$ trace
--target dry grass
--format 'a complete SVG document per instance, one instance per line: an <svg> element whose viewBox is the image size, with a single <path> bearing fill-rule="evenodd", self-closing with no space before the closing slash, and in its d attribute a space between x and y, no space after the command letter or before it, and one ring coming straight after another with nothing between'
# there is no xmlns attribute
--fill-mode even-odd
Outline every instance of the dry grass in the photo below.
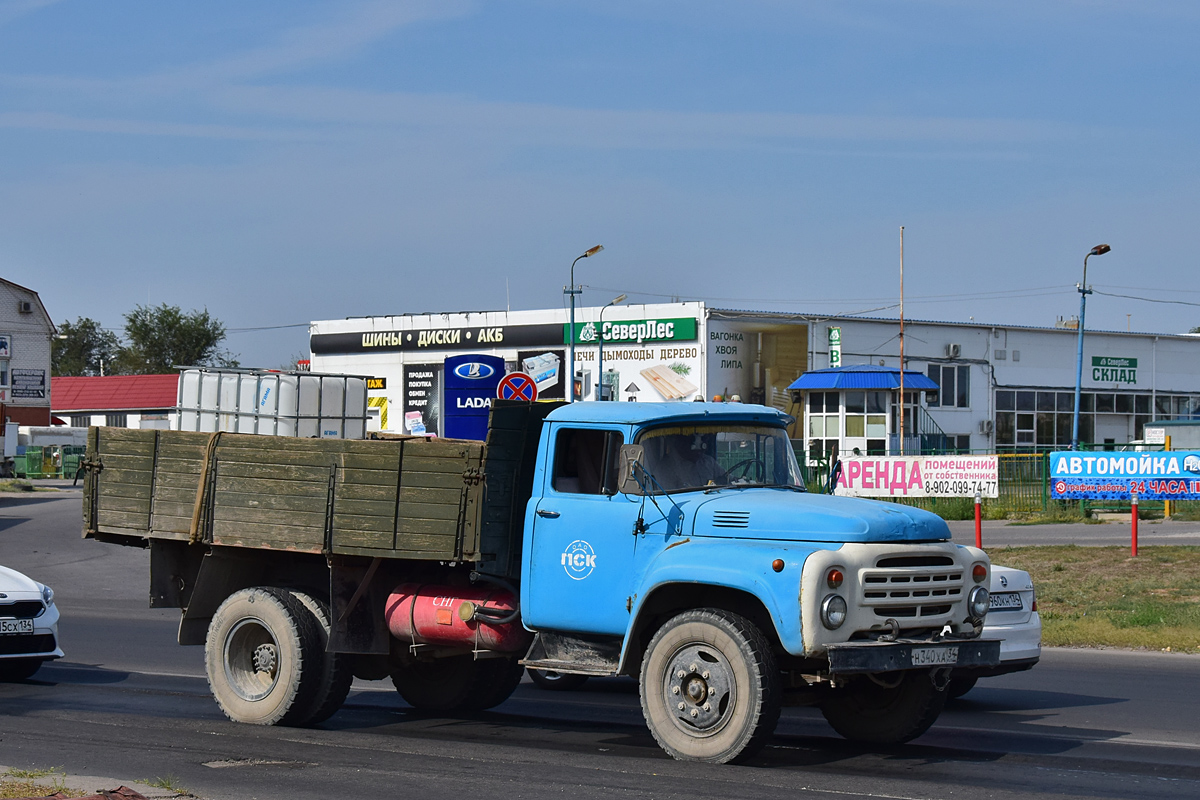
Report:
<svg viewBox="0 0 1200 800"><path fill-rule="evenodd" d="M1158 546L1140 548L1138 558L1132 558L1127 547L1082 547L1062 546L992 548L987 551L994 563L1026 570L1032 575L1043 625L1043 644L1062 646L1107 646L1193 652L1200 652L1200 547Z"/></svg>

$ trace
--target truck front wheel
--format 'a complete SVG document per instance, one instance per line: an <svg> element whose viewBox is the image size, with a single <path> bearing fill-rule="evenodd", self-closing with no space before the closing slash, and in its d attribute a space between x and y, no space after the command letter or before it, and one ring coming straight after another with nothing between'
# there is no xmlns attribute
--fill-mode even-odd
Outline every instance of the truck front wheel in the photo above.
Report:
<svg viewBox="0 0 1200 800"><path fill-rule="evenodd" d="M697 609L678 614L661 627L650 642L642 666L640 678L641 705L650 730L662 748L675 759L721 763L748 758L760 749L772 734L780 714L781 699L780 676L770 644L761 631L744 617L719 609Z"/></svg>
<svg viewBox="0 0 1200 800"><path fill-rule="evenodd" d="M851 678L845 686L832 690L821 706L822 714L836 732L850 741L875 744L896 744L909 741L926 732L940 714L947 699L947 691L936 688L928 671L915 670L872 676L863 675Z"/></svg>
<svg viewBox="0 0 1200 800"><path fill-rule="evenodd" d="M206 670L212 693L224 713L233 721L264 725L303 725L310 714L321 671L318 657L321 639L316 621L310 611L291 593L280 589L259 587L238 591L226 599L216 611L209 626L205 649Z"/></svg>

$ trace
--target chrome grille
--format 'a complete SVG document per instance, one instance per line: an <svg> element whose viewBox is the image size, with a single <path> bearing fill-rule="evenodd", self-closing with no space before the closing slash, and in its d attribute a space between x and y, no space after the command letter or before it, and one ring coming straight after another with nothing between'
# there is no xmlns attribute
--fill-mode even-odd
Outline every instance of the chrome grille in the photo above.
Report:
<svg viewBox="0 0 1200 800"><path fill-rule="evenodd" d="M964 588L964 569L951 561L947 565L940 559L916 557L880 559L876 567L862 572L863 605L872 608L878 617L912 618L931 617L947 614L962 596Z"/></svg>

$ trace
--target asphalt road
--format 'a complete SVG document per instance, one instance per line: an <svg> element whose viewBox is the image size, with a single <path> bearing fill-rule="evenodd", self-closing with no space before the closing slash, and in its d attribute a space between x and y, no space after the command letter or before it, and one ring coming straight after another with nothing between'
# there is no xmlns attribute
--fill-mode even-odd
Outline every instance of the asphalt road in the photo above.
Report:
<svg viewBox="0 0 1200 800"><path fill-rule="evenodd" d="M1131 520L1123 519L1100 523L1046 524L1025 524L1001 520L983 521L981 534L985 549L1008 546L1058 545L1101 546L1129 546L1131 541ZM1200 546L1200 522L1187 522L1168 520L1140 520L1139 525L1139 547L1157 545L1179 545ZM975 544L975 524L973 520L958 520L948 522L955 543Z"/></svg>
<svg viewBox="0 0 1200 800"><path fill-rule="evenodd" d="M178 613L146 609L147 552L79 540L79 494L53 495L0 495L0 560L54 586L63 618L61 630L66 660L44 667L33 682L0 685L0 763L26 768L62 767L71 773L139 780L166 777L205 798L308 798L395 796L461 800L466 796L572 797L955 798L1194 798L1200 796L1199 658L1155 653L1049 650L1033 671L990 680L950 706L930 732L907 746L882 749L857 748L838 738L814 709L787 709L771 746L751 765L722 767L671 762L658 748L643 725L632 680L593 680L581 692L549 693L524 683L511 700L489 713L461 718L422 714L407 708L386 683L357 683L345 708L317 729L260 728L227 722L208 695L200 649L174 645Z"/></svg>

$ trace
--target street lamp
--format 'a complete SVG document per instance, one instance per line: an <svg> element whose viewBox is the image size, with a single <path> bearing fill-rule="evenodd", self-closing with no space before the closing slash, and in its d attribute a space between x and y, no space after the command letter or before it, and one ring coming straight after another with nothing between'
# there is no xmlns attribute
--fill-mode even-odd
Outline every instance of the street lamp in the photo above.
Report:
<svg viewBox="0 0 1200 800"><path fill-rule="evenodd" d="M603 307L600 312L599 317L599 323L598 340L599 344L597 398L602 401L606 399L604 395L603 347L603 316L606 309L614 305L624 302L627 298L627 294L621 294Z"/></svg>
<svg viewBox="0 0 1200 800"><path fill-rule="evenodd" d="M570 272L570 286L563 291L570 296L569 350L568 389L568 401L572 403L575 399L574 393L575 353L575 318L576 296L582 292L574 284L573 272L575 264L581 259L590 257L600 252L605 248L601 244L587 250L572 262Z"/></svg>
<svg viewBox="0 0 1200 800"><path fill-rule="evenodd" d="M1110 252L1111 248L1108 244L1101 244L1092 248L1084 258L1083 279L1077 286L1081 296L1081 301L1078 325L1077 348L1077 377L1075 386L1074 407L1071 450L1079 450L1079 422L1081 398L1081 389L1083 365L1083 345L1085 322L1086 296L1092 292L1086 282L1087 259L1091 256L1097 256Z"/></svg>

